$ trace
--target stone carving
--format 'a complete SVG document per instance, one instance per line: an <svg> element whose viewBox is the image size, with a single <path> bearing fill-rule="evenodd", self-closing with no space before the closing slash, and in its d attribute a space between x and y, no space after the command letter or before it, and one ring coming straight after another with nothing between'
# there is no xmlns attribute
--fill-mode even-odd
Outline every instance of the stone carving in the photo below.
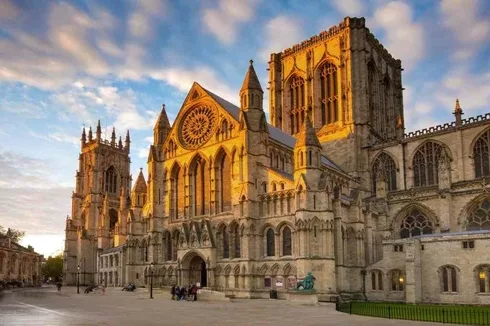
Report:
<svg viewBox="0 0 490 326"><path fill-rule="evenodd" d="M180 135L181 141L185 147L195 149L207 142L213 135L217 125L217 114L213 108L206 106L202 106L189 110L184 117L180 125Z"/></svg>
<svg viewBox="0 0 490 326"><path fill-rule="evenodd" d="M312 274L311 272L308 272L307 276L301 281L298 281L297 286L296 288L302 290L309 291L313 290L314 286L314 282L316 279Z"/></svg>

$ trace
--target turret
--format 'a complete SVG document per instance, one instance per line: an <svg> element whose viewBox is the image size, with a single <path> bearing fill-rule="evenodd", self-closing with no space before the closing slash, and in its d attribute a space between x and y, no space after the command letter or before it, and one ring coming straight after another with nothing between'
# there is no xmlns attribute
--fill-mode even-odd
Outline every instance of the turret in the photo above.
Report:
<svg viewBox="0 0 490 326"><path fill-rule="evenodd" d="M240 92L240 104L242 115L245 115L248 126L248 129L255 131L265 131L266 125L265 114L263 110L263 91L253 65L253 60L250 60L250 64L242 85Z"/></svg>
<svg viewBox="0 0 490 326"><path fill-rule="evenodd" d="M81 142L81 147L83 148L86 143L86 137L85 126L82 131Z"/></svg>
<svg viewBox="0 0 490 326"><path fill-rule="evenodd" d="M101 129L100 120L99 118L96 130L96 138L99 143L101 140Z"/></svg>
<svg viewBox="0 0 490 326"><path fill-rule="evenodd" d="M140 168L140 171L134 186L132 190L131 199L132 197L132 207L143 207L146 202L147 186L144 175L143 174L142 168Z"/></svg>
<svg viewBox="0 0 490 326"><path fill-rule="evenodd" d="M453 114L455 115L455 119L456 127L460 127L462 124L462 115L464 114L460 106L459 99L456 99L455 109L454 110Z"/></svg>
<svg viewBox="0 0 490 326"><path fill-rule="evenodd" d="M125 142L125 149L129 154L130 148L130 134L128 129L127 132Z"/></svg>
<svg viewBox="0 0 490 326"><path fill-rule="evenodd" d="M115 147L116 143L116 138L115 127L113 127L111 138L111 146L114 147Z"/></svg>
<svg viewBox="0 0 490 326"><path fill-rule="evenodd" d="M243 82L240 92L240 98L241 108L243 111L256 110L262 110L263 100L263 91L253 65L253 60L249 60L250 64L246 75Z"/></svg>
<svg viewBox="0 0 490 326"><path fill-rule="evenodd" d="M119 138L118 147L121 151L123 148L122 140L121 135Z"/></svg>
<svg viewBox="0 0 490 326"><path fill-rule="evenodd" d="M294 150L295 158L294 156L295 166L294 164L295 171L302 170L305 174L306 170L311 170L313 169L321 171L321 154L322 148L315 131L308 116L305 121L298 135Z"/></svg>
<svg viewBox="0 0 490 326"><path fill-rule="evenodd" d="M170 131L171 127L169 122L165 108L165 104L162 104L162 108L159 116L156 122L154 129L154 145L162 145Z"/></svg>
<svg viewBox="0 0 490 326"><path fill-rule="evenodd" d="M90 143L93 139L93 135L91 125L89 128L88 139Z"/></svg>

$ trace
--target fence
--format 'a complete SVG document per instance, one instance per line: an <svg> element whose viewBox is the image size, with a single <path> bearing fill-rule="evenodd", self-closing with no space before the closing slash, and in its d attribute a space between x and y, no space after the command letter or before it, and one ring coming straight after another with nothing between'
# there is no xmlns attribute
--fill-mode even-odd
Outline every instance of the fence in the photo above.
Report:
<svg viewBox="0 0 490 326"><path fill-rule="evenodd" d="M435 305L413 305L390 303L356 302L344 302L342 303L336 302L336 310L346 313L360 315L393 319L399 319L432 322L471 325L490 325L490 307L455 306Z"/></svg>

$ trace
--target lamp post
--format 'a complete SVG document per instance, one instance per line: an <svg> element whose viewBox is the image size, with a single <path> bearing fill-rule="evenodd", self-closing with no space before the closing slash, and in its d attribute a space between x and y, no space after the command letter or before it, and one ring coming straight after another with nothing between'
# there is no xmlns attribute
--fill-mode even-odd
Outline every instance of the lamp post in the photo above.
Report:
<svg viewBox="0 0 490 326"><path fill-rule="evenodd" d="M150 265L150 299L153 299L153 261Z"/></svg>
<svg viewBox="0 0 490 326"><path fill-rule="evenodd" d="M81 293L79 291L79 284L80 286L79 282L80 270L80 265L78 265L77 268L77 294Z"/></svg>

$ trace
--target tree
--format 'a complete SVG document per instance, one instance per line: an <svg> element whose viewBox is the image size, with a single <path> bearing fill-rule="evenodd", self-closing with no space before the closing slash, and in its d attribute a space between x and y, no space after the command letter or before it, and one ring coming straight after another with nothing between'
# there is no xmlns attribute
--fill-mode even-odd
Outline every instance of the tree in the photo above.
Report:
<svg viewBox="0 0 490 326"><path fill-rule="evenodd" d="M50 278L55 279L62 276L63 264L63 258L62 254L58 254L58 255L53 257L49 256L46 261L42 268L42 272L45 278Z"/></svg>
<svg viewBox="0 0 490 326"><path fill-rule="evenodd" d="M25 235L25 231L18 230L9 228L7 231L1 224L0 227L0 235L9 237L11 240L17 243L21 241L21 240Z"/></svg>

